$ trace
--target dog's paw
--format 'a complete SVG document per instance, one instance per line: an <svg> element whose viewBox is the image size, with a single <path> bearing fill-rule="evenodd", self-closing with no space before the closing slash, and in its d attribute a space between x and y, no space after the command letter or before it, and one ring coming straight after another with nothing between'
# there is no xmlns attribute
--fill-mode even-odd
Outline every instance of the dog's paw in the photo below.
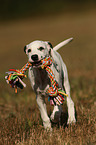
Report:
<svg viewBox="0 0 96 145"><path fill-rule="evenodd" d="M45 130L50 131L52 131L51 123L49 119L48 121L43 121L43 123Z"/></svg>
<svg viewBox="0 0 96 145"><path fill-rule="evenodd" d="M56 119L52 119L50 118L52 123L56 123L56 124L60 122L60 118Z"/></svg>
<svg viewBox="0 0 96 145"><path fill-rule="evenodd" d="M60 122L60 116L59 112L55 112L55 114L52 113L50 117L50 118L53 123L57 123Z"/></svg>
<svg viewBox="0 0 96 145"><path fill-rule="evenodd" d="M75 124L76 122L76 121L75 117L69 117L67 123L68 124Z"/></svg>
<svg viewBox="0 0 96 145"><path fill-rule="evenodd" d="M45 130L48 132L52 132L52 127L49 128L48 126Z"/></svg>

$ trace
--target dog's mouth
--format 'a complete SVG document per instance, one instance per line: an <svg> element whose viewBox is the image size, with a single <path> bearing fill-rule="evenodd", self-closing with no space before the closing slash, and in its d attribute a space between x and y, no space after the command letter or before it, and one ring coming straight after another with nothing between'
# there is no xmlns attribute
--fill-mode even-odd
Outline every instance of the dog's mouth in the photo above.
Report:
<svg viewBox="0 0 96 145"><path fill-rule="evenodd" d="M42 65L42 61L41 60L39 61L30 62L32 65L32 67L40 67Z"/></svg>
<svg viewBox="0 0 96 145"><path fill-rule="evenodd" d="M33 61L29 62L32 64L32 67L41 67L43 63L43 61L46 57L42 58L41 60Z"/></svg>

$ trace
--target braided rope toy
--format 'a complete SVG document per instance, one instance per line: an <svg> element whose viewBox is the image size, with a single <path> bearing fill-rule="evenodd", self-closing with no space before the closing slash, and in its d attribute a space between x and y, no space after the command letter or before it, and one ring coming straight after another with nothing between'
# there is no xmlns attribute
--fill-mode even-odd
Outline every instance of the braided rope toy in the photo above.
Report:
<svg viewBox="0 0 96 145"><path fill-rule="evenodd" d="M46 93L49 95L49 99L51 104L52 105L56 104L54 105L58 104L57 105L63 104L64 99L65 101L64 97L67 96L69 96L64 92L66 91L64 91L60 88L57 87L59 86L52 71L50 67L50 66L52 63L52 59L49 57L46 58L42 60L42 64L41 68L46 70L50 79L51 84L51 88L50 86ZM52 100L54 101L51 101Z"/></svg>
<svg viewBox="0 0 96 145"><path fill-rule="evenodd" d="M46 59L41 60L42 65L41 66L42 69L45 69L48 74L48 75L50 79L51 85L47 91L46 92L49 96L49 98L51 105L57 104L58 105L63 104L63 103L65 96L68 96L62 89L58 87L58 84L56 80L55 81L55 77L50 67L50 66L52 63L52 58L48 57L44 58ZM9 72L5 72L9 74L6 76L5 77L7 83L11 85L12 88L15 88L15 93L17 93L17 87L21 87L19 88L24 89L22 88L27 86L26 85L22 80L22 79L27 76L24 74L29 67L33 65L32 64L28 62L29 63L27 63L23 66L21 70L9 69Z"/></svg>
<svg viewBox="0 0 96 145"><path fill-rule="evenodd" d="M5 77L7 83L10 84L10 87L15 88L15 93L17 93L17 87L21 87L19 88L24 89L22 88L27 86L26 85L22 80L22 79L27 76L25 75L24 74L29 67L33 65L32 64L28 62L29 63L27 63L23 66L21 70L9 69L9 72L5 72L9 74L6 76Z"/></svg>

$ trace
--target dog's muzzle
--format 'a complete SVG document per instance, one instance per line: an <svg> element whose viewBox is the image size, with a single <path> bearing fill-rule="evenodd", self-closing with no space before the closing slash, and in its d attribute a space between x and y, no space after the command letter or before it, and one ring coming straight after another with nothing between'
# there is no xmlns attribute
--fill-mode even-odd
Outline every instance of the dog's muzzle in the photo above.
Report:
<svg viewBox="0 0 96 145"><path fill-rule="evenodd" d="M41 65L42 64L41 60L39 61L31 62L33 67L37 67Z"/></svg>
<svg viewBox="0 0 96 145"><path fill-rule="evenodd" d="M37 54L35 54L31 56L32 62L29 63L31 63L33 67L37 67L41 65L42 63L40 59L39 61L39 58Z"/></svg>

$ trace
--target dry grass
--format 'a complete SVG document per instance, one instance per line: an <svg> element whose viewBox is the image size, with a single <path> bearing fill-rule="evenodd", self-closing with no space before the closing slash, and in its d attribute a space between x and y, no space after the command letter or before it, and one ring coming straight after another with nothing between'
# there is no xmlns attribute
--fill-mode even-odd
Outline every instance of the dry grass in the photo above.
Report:
<svg viewBox="0 0 96 145"><path fill-rule="evenodd" d="M28 145L35 145L40 144L44 145L48 144L53 145L53 144L60 145L78 145L76 144L85 145L96 145L96 83L96 65L95 61L96 57L96 21L96 11L90 11L90 12L74 14L62 14L57 16L45 18L45 17L33 19L28 19L20 21L11 22L5 23L0 23L0 38L1 42L0 45L0 86L0 145L11 145L15 144ZM64 103L63 108L64 112L62 114L61 119L61 123L58 125L53 125L53 131L50 133L43 129L42 122L36 101L29 82L28 80L24 80L27 84L27 88L23 90L19 90L19 94L15 95L13 90L5 83L4 76L4 72L11 68L20 68L24 65L27 60L26 56L22 53L24 45L36 39L46 40L50 40L54 45L65 38L68 38L72 36L76 39L64 48L59 51L63 58L68 68L71 87L71 92L73 100L75 104L77 115L77 124L70 126L66 126L67 114L66 103ZM50 115L52 108L47 100L45 101L47 102L48 114Z"/></svg>
<svg viewBox="0 0 96 145"><path fill-rule="evenodd" d="M66 120L67 114L66 109L66 105L64 102L63 108L64 112L62 113L61 120L61 124L57 125L53 125L53 131L50 133L43 129L42 122L38 108L36 104L35 98L31 94L31 90L28 91L30 92L20 92L16 97L15 95L11 96L7 93L5 100L3 100L4 103L0 104L0 131L0 142L5 145L8 144L26 144L24 145L31 144L33 145L38 144L43 144L41 145L50 144L62 145L65 144L74 144L72 145L79 144L83 145L81 144L95 145L96 137L96 107L96 102L94 97L96 96L96 89L93 88L96 82L92 80L91 81L87 79L83 78L78 80L78 78L71 78L72 89L72 93L73 99L74 100L77 114L77 123L74 125L70 126L66 126ZM51 109L49 103L47 103L48 111L48 115L52 111L52 107Z"/></svg>

